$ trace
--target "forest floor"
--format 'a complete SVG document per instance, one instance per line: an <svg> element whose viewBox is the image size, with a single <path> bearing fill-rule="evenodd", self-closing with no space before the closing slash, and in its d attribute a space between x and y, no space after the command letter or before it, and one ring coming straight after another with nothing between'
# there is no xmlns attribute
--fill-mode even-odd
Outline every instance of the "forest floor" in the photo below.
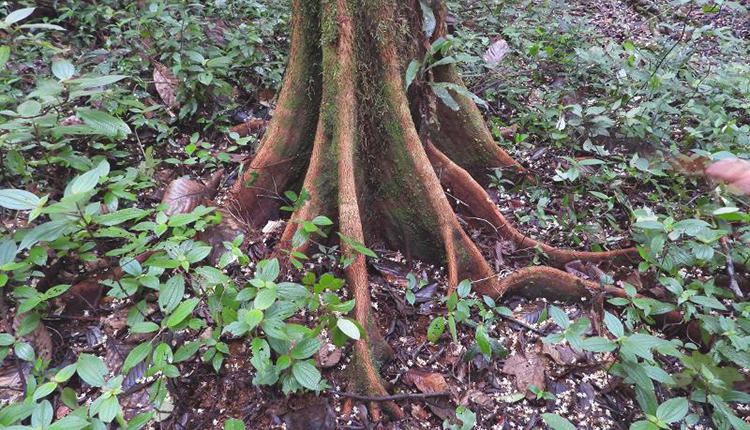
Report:
<svg viewBox="0 0 750 430"><path fill-rule="evenodd" d="M640 238L631 227L636 209L648 206L653 213L692 217L698 204L714 192L715 185L685 171L670 170L675 152L690 155L691 144L709 154L718 150L699 145L717 136L701 129L701 138L686 139L688 133L669 111L652 122L627 125L658 137L649 140L615 128L616 100L605 97L623 86L640 87L656 66L674 76L662 76L663 82L690 93L690 78L680 74L689 48L695 51L707 70L737 54L724 49L730 37L750 45L750 19L727 7L711 12L687 4L676 6L670 2L569 0L557 6L526 4L499 7L500 1L467 0L451 3L456 50L482 57L488 46L506 39L511 49L496 68L486 68L482 60L463 67L468 88L487 101L486 119L499 141L542 185L513 185L496 173L489 191L507 217L525 234L556 246L587 250L612 249L640 245ZM602 320L604 309L626 311L610 304L604 296L586 297L574 302L551 302L508 296L495 303L511 311L487 324L488 335L499 342L491 360L478 352L473 328L481 320L475 313L459 329L457 343L446 334L435 344L426 338L431 321L445 314L446 281L443 268L428 265L377 244L367 244L380 257L369 262L374 316L393 354L379 369L390 394L415 394L398 402L407 414L404 420L373 422L370 402L328 392L286 396L277 388L254 386L250 341L242 338L225 339L229 349L218 372L198 356L180 363L180 375L167 381L171 410L160 411L162 419L153 429L223 429L226 418L237 418L253 429L329 430L336 429L441 429L446 421L458 426L456 407L461 405L476 414L474 429L546 429L542 414L557 413L581 429L625 429L644 416L632 385L607 371L618 359L614 352L577 351L568 343L544 343L541 338L561 330L549 316L550 304L562 309L570 319ZM146 157L142 147L157 147L150 157L169 161L155 168L153 184L138 191L138 205L148 209L162 202L168 183L183 176L207 179L221 166L228 172L214 190L223 195L273 112L273 91L283 64L283 17L279 24L263 29L258 37L278 45L255 47L261 54L257 68L226 79L231 88L236 80L254 82L255 91L233 87L226 96L202 99L193 115L203 126L198 144L179 124L154 125L148 115L141 117L143 128L137 144L112 148L142 162ZM53 306L43 320L48 332L34 347L47 348L54 364L72 363L81 352L98 354L113 373L143 338L126 331L130 309L127 300L107 298L77 315ZM537 251L514 249L490 230L466 217L460 219L498 274L539 262ZM652 273L641 273L636 262L626 269L573 263L567 265L568 272L587 279L613 278L618 285L631 284L642 294L669 302L669 294ZM127 417L150 411L151 378L142 362L127 373L119 399ZM333 391L351 392L347 382L351 343L340 349L326 343L314 358ZM245 252L255 264L276 245L285 221L272 222L246 240ZM7 402L18 396L23 383L17 360L6 360L0 370L0 400ZM617 62L637 51L621 51L626 41L656 59L628 82ZM54 264L61 280L81 280L101 259L68 267L62 258ZM728 283L725 265L692 265L686 274ZM244 122L251 116L256 118L248 143L226 138L226 126ZM168 98L169 93L206 77L191 74L190 81L167 77L171 87L150 88L152 99ZM306 264L317 273L342 273L336 259L322 253ZM217 19L209 32L219 45L234 40L233 24ZM690 343L684 332L636 322L632 326L660 338L678 337ZM0 213L0 233L20 229L25 221L6 211ZM748 153L747 138L716 147L741 156ZM247 282L249 269L233 265L227 272L239 286ZM691 36L701 28L724 29L727 38ZM662 367L672 374L683 369L672 357L663 356ZM415 304L408 304L404 291L410 287L409 274L421 282L413 289ZM750 423L750 407L733 405L734 414ZM91 386L80 384L74 392L80 400L89 397ZM116 38L119 49L140 50L121 35ZM695 428L712 428L709 415L699 416ZM225 97L233 99L233 111L217 113ZM578 115L558 107L573 105L595 114ZM655 103L663 99L656 91L638 96ZM66 415L66 405L55 403L55 416ZM420 398L419 393L447 392L443 397ZM108 45L100 40L92 28L91 45ZM588 333L602 334L601 323L595 323ZM312 315L292 317L303 326ZM580 60L592 61L590 69L580 69ZM249 24L278 13L271 10ZM483 300L470 292L465 300ZM9 331L8 315L0 331ZM538 395L527 390L529 385L540 389ZM510 126L515 132L501 137ZM736 203L746 211L746 201ZM172 136L155 145L167 133ZM599 105L608 112L597 114Z"/></svg>

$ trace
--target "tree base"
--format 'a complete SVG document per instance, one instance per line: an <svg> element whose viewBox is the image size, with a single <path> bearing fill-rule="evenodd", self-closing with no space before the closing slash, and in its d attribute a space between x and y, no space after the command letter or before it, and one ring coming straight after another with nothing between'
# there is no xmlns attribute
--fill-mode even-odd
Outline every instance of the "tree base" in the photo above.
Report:
<svg viewBox="0 0 750 430"><path fill-rule="evenodd" d="M474 280L477 293L495 298L507 293L552 299L575 298L603 290L598 284L575 277L557 268L575 260L593 262L634 260L639 256L635 249L600 252L583 252L556 248L529 238L514 228L491 201L480 183L493 168L506 168L524 174L523 168L496 144L472 99L453 92L460 109L454 110L435 97L426 84L416 81L407 94L404 83L405 58L423 58L430 43L422 31L422 13L418 2L378 1L378 8L348 0L325 2L295 0L292 43L289 64L276 111L255 157L245 165L243 177L234 187L227 208L246 225L256 228L277 217L283 190L304 188L311 198L292 215L278 247L291 250L298 223L322 215L333 219L339 232L352 241L365 244L380 240L397 249L407 250L412 257L446 265L450 294L462 278ZM365 257L357 253L349 241L342 241L341 251L353 261L345 270L347 283L357 303L352 315L366 328L369 337L356 342L353 380L359 391L378 396L386 395L373 355L379 335L371 322L369 285ZM502 279L497 277L461 226L443 188L464 203L473 216L485 220L502 238L512 242L519 249L534 248L548 257L551 267L526 267ZM423 75L424 79L463 85L450 65L435 67ZM433 41L444 33L445 10L437 6ZM393 401L382 405L393 417L404 417L402 409ZM604 292L619 293L612 287L604 287ZM297 248L303 253L309 244Z"/></svg>

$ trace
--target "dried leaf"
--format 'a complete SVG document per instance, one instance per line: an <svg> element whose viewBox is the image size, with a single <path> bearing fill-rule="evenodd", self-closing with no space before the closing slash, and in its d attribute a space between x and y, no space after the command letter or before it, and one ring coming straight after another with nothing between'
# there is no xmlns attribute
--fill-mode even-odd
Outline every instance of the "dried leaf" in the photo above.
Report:
<svg viewBox="0 0 750 430"><path fill-rule="evenodd" d="M23 338L31 344L37 356L47 361L51 360L54 347L52 339L49 331L46 327L43 322L40 321L34 330ZM13 322L14 330L17 330L28 314L23 314L19 315L16 315Z"/></svg>
<svg viewBox="0 0 750 430"><path fill-rule="evenodd" d="M268 121L262 119L252 118L234 127L229 131L232 132L237 133L240 137L244 137L255 133L259 130L267 125Z"/></svg>
<svg viewBox="0 0 750 430"><path fill-rule="evenodd" d="M336 366L342 357L342 350L334 346L333 344L326 342L318 351L315 356L315 359L317 366L324 369L329 368Z"/></svg>
<svg viewBox="0 0 750 430"><path fill-rule="evenodd" d="M215 194L219 183L225 170L221 169L212 176L209 182L205 185L187 178L179 178L171 182L164 192L162 203L167 203L169 206L165 212L168 216L190 212L201 204L206 200L212 198Z"/></svg>
<svg viewBox="0 0 750 430"><path fill-rule="evenodd" d="M504 39L500 38L493 43L484 54L483 58L488 67L493 68L497 67L510 50L508 43Z"/></svg>
<svg viewBox="0 0 750 430"><path fill-rule="evenodd" d="M534 397L533 393L528 392L529 387L533 385L542 390L545 390L545 372L546 366L545 361L541 356L534 352L527 352L525 356L520 353L507 358L503 367L502 372L507 374L516 376L516 388L522 392L527 393L527 398Z"/></svg>
<svg viewBox="0 0 750 430"><path fill-rule="evenodd" d="M432 372L428 372L420 370L409 370L404 377L405 382L413 384L423 393L430 393L443 392L448 390L448 386L444 378L440 373Z"/></svg>
<svg viewBox="0 0 750 430"><path fill-rule="evenodd" d="M561 345L543 344L542 348L542 352L552 358L558 365L565 366L571 365L580 362L585 356L585 355L577 353L568 345Z"/></svg>
<svg viewBox="0 0 750 430"><path fill-rule="evenodd" d="M177 106L176 91L180 83L167 67L160 63L154 62L153 78L157 92L167 108L172 108Z"/></svg>
<svg viewBox="0 0 750 430"><path fill-rule="evenodd" d="M5 404L12 403L20 401L24 397L23 384L18 368L11 360L6 361L7 365L0 367L0 403ZM25 378L28 378L30 375L28 363L21 368Z"/></svg>

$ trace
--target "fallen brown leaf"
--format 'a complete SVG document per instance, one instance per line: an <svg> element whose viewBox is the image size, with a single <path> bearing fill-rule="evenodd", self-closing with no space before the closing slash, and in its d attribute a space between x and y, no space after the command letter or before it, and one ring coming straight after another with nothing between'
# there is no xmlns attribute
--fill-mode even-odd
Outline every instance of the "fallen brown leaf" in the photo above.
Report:
<svg viewBox="0 0 750 430"><path fill-rule="evenodd" d="M180 83L167 67L160 63L154 61L153 79L157 92L167 108L172 108L177 106L176 91Z"/></svg>
<svg viewBox="0 0 750 430"><path fill-rule="evenodd" d="M327 342L319 349L315 356L316 363L319 367L324 369L333 367L337 365L340 360L342 356L342 350L336 347L332 344Z"/></svg>
<svg viewBox="0 0 750 430"><path fill-rule="evenodd" d="M544 358L537 353L533 352L528 352L524 355L518 353L506 359L503 367L502 372L516 377L516 388L522 392L527 393L527 398L534 397L533 393L528 392L529 387L533 385L542 390L545 390L545 376L546 364Z"/></svg>
<svg viewBox="0 0 750 430"><path fill-rule="evenodd" d="M585 357L583 354L575 352L569 345L554 345L545 343L542 347L542 352L551 358L559 365L564 366L568 366L580 362Z"/></svg>
<svg viewBox="0 0 750 430"><path fill-rule="evenodd" d="M168 216L185 213L188 213L206 201L214 197L224 172L221 168L211 178L206 185L187 178L179 178L173 181L167 186L162 199L162 203L167 203L169 207L164 211Z"/></svg>
<svg viewBox="0 0 750 430"><path fill-rule="evenodd" d="M424 393L430 393L443 392L448 390L448 386L443 376L439 373L413 369L408 371L403 378L404 382L413 384L421 391Z"/></svg>

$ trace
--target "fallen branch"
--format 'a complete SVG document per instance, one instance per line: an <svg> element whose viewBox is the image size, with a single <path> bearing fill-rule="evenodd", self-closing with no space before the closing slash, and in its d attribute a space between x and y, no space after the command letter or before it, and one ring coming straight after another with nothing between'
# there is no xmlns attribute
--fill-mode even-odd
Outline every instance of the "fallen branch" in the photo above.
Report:
<svg viewBox="0 0 750 430"><path fill-rule="evenodd" d="M370 396L347 392L343 392L334 390L327 390L328 393L354 399L363 401L380 402L400 400L406 400L423 399L435 397L446 397L450 396L450 392L445 391L432 393L407 393L383 396Z"/></svg>

